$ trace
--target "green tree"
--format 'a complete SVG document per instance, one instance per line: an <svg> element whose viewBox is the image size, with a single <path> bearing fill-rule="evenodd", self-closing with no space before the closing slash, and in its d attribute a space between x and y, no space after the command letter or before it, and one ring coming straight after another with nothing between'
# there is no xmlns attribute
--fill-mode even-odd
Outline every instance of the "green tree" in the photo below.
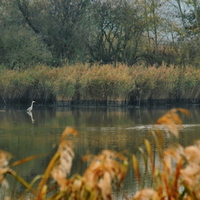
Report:
<svg viewBox="0 0 200 200"><path fill-rule="evenodd" d="M140 41L144 28L144 22L143 18L139 14L140 10L137 4L133 4L128 1L124 0L117 0L113 1L109 0L101 1L102 0L97 0L92 3L91 9L90 20L92 23L88 24L88 30L93 30L89 32L88 42L87 46L89 50L91 61L96 61L104 63L111 63L122 62L131 65L137 62L138 58L138 54ZM91 20L92 17L95 20Z"/></svg>
<svg viewBox="0 0 200 200"><path fill-rule="evenodd" d="M6 1L1 1L1 9L2 11L0 15L0 63L7 66L12 69L16 67L19 68L23 67L23 68L38 64L38 63L43 64L48 64L51 62L52 56L46 45L43 42L40 36L34 33L31 29L26 27L20 13L14 6L16 2L12 2Z"/></svg>
<svg viewBox="0 0 200 200"><path fill-rule="evenodd" d="M35 0L32 1L28 0L17 0L17 6L23 17L26 23L35 33L40 35L44 42L48 47L51 51L54 57L54 62L58 65L64 62L69 62L79 60L80 56L78 55L81 47L79 43L81 39L80 35L76 33L80 33L79 26L82 20L87 7L90 2L89 0Z"/></svg>
<svg viewBox="0 0 200 200"><path fill-rule="evenodd" d="M155 64L161 65L162 61L168 61L165 57L166 52L165 51L165 46L168 42L169 41L168 28L167 24L169 23L169 9L168 0L141 0L140 3L142 6L143 15L145 20L145 31L143 35L144 39L143 40L143 56L147 63L152 65Z"/></svg>

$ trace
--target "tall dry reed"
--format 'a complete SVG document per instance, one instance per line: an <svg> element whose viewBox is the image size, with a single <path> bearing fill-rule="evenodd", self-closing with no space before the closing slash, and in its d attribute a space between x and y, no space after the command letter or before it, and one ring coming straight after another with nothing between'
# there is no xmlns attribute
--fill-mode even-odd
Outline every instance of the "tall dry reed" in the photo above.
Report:
<svg viewBox="0 0 200 200"><path fill-rule="evenodd" d="M130 91L134 89L134 84L133 80L129 74L130 70L127 66L119 65L116 67L114 67L110 65L105 65L101 66L95 65L91 67L81 76L80 80L81 92L80 90L81 98L81 99L86 100L124 100L128 99L128 94L129 96Z"/></svg>
<svg viewBox="0 0 200 200"><path fill-rule="evenodd" d="M156 146L158 150L161 149L161 152L158 151L159 162L155 163L153 159L155 156L151 148L151 143L147 140L145 140L145 147L147 152L149 164L151 171L154 184L152 188L144 188L136 193L133 199L136 200L144 200L142 199L151 200L178 199L182 200L195 199L200 199L200 189L199 185L200 177L200 166L199 168L200 160L200 141L196 141L193 145L184 147L179 144L174 144L169 147L165 149L164 148L162 141L164 137L164 134L171 134L179 138L179 130L182 126L182 121L180 117L179 112L180 112L186 115L190 115L188 111L184 109L172 109L156 121L156 125L160 125L157 129L157 131L152 131L152 134L155 140ZM137 178L140 183L141 175L140 168L138 165L138 161L135 155L133 155L133 167ZM158 137L162 133L162 138Z"/></svg>

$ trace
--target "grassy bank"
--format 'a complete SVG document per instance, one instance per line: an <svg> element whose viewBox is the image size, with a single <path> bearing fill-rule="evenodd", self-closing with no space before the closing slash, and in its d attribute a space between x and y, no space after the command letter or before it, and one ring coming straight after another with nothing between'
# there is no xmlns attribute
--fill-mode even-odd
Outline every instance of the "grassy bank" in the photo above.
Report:
<svg viewBox="0 0 200 200"><path fill-rule="evenodd" d="M51 68L47 66L37 66L33 68L24 70L9 70L2 68L0 70L0 100L6 103L13 102L24 102L34 100L44 103L60 101L124 101L139 102L168 99L177 101L186 100L196 101L200 99L200 69L196 69L192 67L184 67L184 68L172 66L168 67L164 65L158 68L154 67L135 66L129 67L120 64L114 68L112 65L107 65L97 66L99 65L90 66L79 64L71 66L64 66L60 68Z"/></svg>

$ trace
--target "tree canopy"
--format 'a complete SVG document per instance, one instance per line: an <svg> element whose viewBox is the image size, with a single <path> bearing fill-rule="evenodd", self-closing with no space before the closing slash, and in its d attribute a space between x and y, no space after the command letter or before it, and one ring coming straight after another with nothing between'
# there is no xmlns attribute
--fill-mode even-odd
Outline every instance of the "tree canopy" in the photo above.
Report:
<svg viewBox="0 0 200 200"><path fill-rule="evenodd" d="M119 62L130 66L134 64L143 62L148 65L156 64L158 66L163 62L170 64L199 66L200 62L199 50L200 46L200 4L199 0L113 0L0 0L0 65L4 65L11 69L16 68L25 68L39 64L45 64L53 66L60 66L66 63L72 64L77 62L84 63L99 63L106 64L111 63L115 64Z"/></svg>

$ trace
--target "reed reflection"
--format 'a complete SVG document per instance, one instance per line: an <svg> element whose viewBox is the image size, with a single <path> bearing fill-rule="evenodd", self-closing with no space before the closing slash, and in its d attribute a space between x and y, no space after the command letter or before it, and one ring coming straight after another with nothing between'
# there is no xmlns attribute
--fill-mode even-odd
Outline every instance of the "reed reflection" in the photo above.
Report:
<svg viewBox="0 0 200 200"><path fill-rule="evenodd" d="M27 114L30 116L32 124L34 124L35 120L34 121L33 115L31 111L27 111Z"/></svg>

